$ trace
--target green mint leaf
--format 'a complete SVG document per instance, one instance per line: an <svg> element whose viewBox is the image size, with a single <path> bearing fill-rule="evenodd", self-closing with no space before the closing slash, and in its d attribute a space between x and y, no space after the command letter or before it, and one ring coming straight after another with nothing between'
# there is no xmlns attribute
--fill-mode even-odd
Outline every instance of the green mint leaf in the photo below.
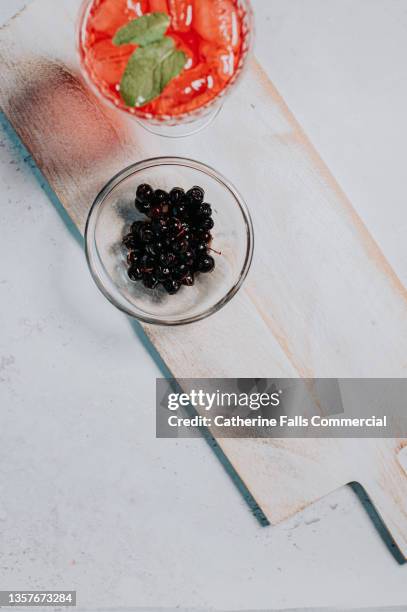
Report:
<svg viewBox="0 0 407 612"><path fill-rule="evenodd" d="M165 13L154 12L156 13L147 14L139 18L133 20L118 30L113 38L113 44L118 46L131 43L145 46L160 40L164 35L170 24L170 17Z"/></svg>
<svg viewBox="0 0 407 612"><path fill-rule="evenodd" d="M174 50L168 57L163 60L161 67L161 93L171 80L180 74L184 67L187 61L187 56L183 51L179 50Z"/></svg>
<svg viewBox="0 0 407 612"><path fill-rule="evenodd" d="M162 40L137 49L130 58L122 78L120 86L120 93L125 103L131 107L141 107L160 95L168 83L181 72L185 65L187 59L184 51L176 50L173 38L165 37Z"/></svg>

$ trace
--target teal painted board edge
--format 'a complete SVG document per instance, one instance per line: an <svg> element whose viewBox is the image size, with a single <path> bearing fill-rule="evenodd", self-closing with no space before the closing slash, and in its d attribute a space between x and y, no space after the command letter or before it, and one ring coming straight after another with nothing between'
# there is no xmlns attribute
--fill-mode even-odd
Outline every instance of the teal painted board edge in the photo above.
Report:
<svg viewBox="0 0 407 612"><path fill-rule="evenodd" d="M403 565L407 563L407 562L393 538L387 527L381 518L373 504L368 494L362 485L357 482L351 482L348 486L352 489L359 499L367 514L372 522L383 542L398 564Z"/></svg>

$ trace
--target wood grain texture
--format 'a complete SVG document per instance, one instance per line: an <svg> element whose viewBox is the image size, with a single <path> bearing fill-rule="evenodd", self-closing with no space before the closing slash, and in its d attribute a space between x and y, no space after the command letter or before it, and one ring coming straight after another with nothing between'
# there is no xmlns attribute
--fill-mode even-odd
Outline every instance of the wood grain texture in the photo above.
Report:
<svg viewBox="0 0 407 612"><path fill-rule="evenodd" d="M407 364L407 293L359 217L255 59L241 85L212 126L194 137L171 142L149 134L130 119L101 105L81 81L75 51L74 26L79 0L37 0L0 31L0 105L81 232L89 209L98 191L114 173L131 163L147 157L175 154L192 157L213 165L232 180L246 197L253 216L256 241L254 263L245 287L226 308L210 319L182 328L143 327L175 377L406 377ZM357 479L367 488L404 555L407 557L407 478L396 457L404 441L390 440L223 440L219 443L271 522L278 522L344 483Z"/></svg>

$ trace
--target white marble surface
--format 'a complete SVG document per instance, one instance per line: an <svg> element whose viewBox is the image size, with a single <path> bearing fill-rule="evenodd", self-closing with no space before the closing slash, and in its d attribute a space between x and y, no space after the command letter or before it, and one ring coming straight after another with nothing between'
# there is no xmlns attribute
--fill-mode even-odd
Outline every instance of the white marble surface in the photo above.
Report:
<svg viewBox="0 0 407 612"><path fill-rule="evenodd" d="M0 578L1 588L76 588L80 606L192 606L230 609L315 606L369 606L407 604L407 566L398 566L383 545L352 491L343 488L280 526L261 529L209 448L200 440L174 442L154 438L154 384L160 370L146 344L136 337L128 321L101 298L89 277L82 249L36 180L29 164L3 128L0 134L1 227L0 264ZM254 0L257 16L257 55L402 278L406 275L404 180L407 92L404 58L407 52L407 1L398 0ZM1 0L1 23L26 3L21 0Z"/></svg>

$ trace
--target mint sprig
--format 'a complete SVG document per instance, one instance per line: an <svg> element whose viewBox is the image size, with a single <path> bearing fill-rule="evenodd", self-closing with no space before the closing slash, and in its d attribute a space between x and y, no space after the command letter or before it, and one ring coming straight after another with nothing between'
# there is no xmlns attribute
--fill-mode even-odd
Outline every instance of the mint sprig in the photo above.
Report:
<svg viewBox="0 0 407 612"><path fill-rule="evenodd" d="M185 65L187 57L184 52L175 48L175 44L173 39L164 35L170 23L170 17L164 13L150 13L130 22L118 30L113 39L114 45L130 44L128 43L140 45L131 56L122 77L120 85L120 93L125 103L131 107L142 107L160 95L171 80L180 74Z"/></svg>
<svg viewBox="0 0 407 612"><path fill-rule="evenodd" d="M113 39L113 44L119 46L125 44L137 44L141 46L145 46L162 39L170 24L170 17L165 13L155 12L138 18L131 21L117 31Z"/></svg>

